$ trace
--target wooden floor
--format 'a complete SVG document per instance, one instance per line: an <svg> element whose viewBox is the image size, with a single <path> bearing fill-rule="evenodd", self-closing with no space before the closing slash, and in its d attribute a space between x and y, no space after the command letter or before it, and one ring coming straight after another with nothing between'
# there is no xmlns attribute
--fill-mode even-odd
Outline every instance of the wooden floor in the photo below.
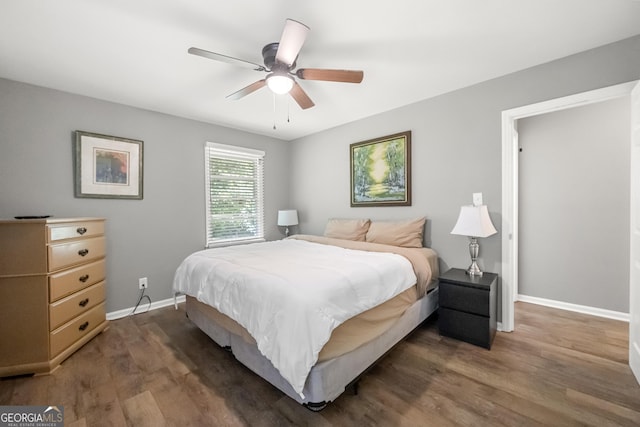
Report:
<svg viewBox="0 0 640 427"><path fill-rule="evenodd" d="M640 389L628 366L628 324L524 303L516 303L516 332L498 334L490 351L438 335L437 320L430 319L361 380L358 394L347 391L319 414L308 411L239 364L230 353L218 347L185 318L184 308L168 308L111 322L110 328L86 345L49 376L13 378L0 380L0 405L63 405L66 426L219 426L274 426L278 425L341 426L381 425L386 426L489 426L640 425Z"/></svg>

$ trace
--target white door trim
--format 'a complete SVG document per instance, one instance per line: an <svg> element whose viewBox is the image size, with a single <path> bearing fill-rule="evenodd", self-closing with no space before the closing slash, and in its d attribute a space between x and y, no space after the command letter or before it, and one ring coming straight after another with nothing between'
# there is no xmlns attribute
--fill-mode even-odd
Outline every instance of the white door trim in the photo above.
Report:
<svg viewBox="0 0 640 427"><path fill-rule="evenodd" d="M630 313L629 334L629 364L636 379L640 384L640 179L640 83L633 88L631 95L631 166L630 175L631 179L630 192L630 298L629 309Z"/></svg>
<svg viewBox="0 0 640 427"><path fill-rule="evenodd" d="M637 81L634 81L591 91L502 111L502 268L501 272L502 292L502 320L498 330L507 331L514 331L514 306L518 293L518 148L517 120L542 114L581 106L629 95Z"/></svg>

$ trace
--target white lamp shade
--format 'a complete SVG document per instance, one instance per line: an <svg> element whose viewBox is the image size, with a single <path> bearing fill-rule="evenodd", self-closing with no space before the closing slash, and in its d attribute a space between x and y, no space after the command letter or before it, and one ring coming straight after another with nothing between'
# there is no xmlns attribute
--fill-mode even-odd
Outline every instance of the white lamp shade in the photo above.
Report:
<svg viewBox="0 0 640 427"><path fill-rule="evenodd" d="M288 210L278 210L278 220L277 224L280 226L290 226L298 224L298 217L297 210L293 209Z"/></svg>
<svg viewBox="0 0 640 427"><path fill-rule="evenodd" d="M472 237L487 237L497 233L497 231L491 221L486 205L477 206L473 206L462 206L460 212L457 222L450 234L462 235Z"/></svg>

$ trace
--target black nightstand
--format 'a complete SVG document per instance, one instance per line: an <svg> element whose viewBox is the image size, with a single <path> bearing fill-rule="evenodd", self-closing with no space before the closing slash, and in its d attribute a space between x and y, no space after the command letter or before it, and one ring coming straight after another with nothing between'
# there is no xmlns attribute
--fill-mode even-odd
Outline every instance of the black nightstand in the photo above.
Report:
<svg viewBox="0 0 640 427"><path fill-rule="evenodd" d="M439 277L439 312L438 321L440 334L446 336L458 339L490 349L496 330L496 290L498 278L497 274L485 272L482 276L469 276L464 269L451 269Z"/></svg>

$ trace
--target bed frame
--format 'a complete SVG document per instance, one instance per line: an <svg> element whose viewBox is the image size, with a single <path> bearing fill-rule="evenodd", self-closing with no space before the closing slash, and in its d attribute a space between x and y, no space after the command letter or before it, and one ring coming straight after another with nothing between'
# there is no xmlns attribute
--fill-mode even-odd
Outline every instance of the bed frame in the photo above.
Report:
<svg viewBox="0 0 640 427"><path fill-rule="evenodd" d="M392 327L375 339L341 356L318 363L312 367L303 390L304 398L294 391L293 387L282 377L274 366L259 351L256 344L247 342L244 338L224 328L207 314L212 308L190 296L186 296L186 309L189 319L219 345L230 350L236 359L297 402L314 411L320 411L352 385L357 386L358 379L396 345L438 309L438 288L436 284L425 296L414 303Z"/></svg>

